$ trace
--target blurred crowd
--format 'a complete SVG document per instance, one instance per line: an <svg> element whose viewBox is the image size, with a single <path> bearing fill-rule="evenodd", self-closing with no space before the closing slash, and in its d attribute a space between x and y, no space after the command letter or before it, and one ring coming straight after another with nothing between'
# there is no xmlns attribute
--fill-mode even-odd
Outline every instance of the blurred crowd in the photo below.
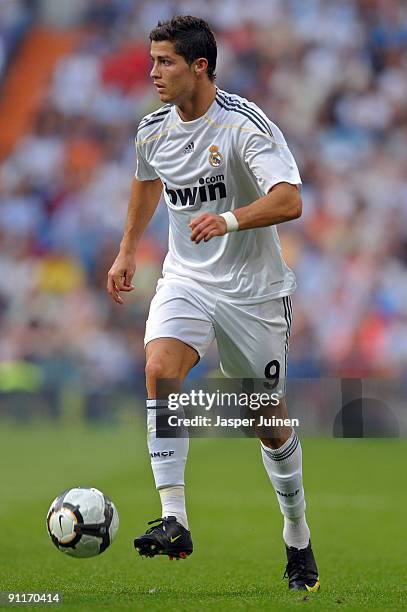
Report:
<svg viewBox="0 0 407 612"><path fill-rule="evenodd" d="M5 74L8 63L12 57L15 50L29 27L34 16L32 11L32 7L29 0L2 0L0 3L0 84Z"/></svg>
<svg viewBox="0 0 407 612"><path fill-rule="evenodd" d="M161 203L140 248L135 284L137 288L121 307L111 302L105 290L107 272L116 254L124 223L131 179L135 169L134 137L140 117L160 106L149 79L148 31L159 21L175 14L196 14L209 20L217 35L219 54L217 84L256 102L282 130L297 160L303 180L303 218L278 228L287 260L296 272L299 287L294 297L294 321L289 364L291 376L402 376L407 368L407 5L395 0L247 0L200 1L72 0L57 12L53 1L32 2L6 1L0 5L0 73L10 71L17 42L39 24L52 28L82 28L81 44L56 65L36 121L0 167L0 365L18 363L35 367L42 385L50 387L72 383L88 389L141 389L144 363L142 340L146 315L167 246L167 212ZM201 375L218 366L214 350L196 371Z"/></svg>

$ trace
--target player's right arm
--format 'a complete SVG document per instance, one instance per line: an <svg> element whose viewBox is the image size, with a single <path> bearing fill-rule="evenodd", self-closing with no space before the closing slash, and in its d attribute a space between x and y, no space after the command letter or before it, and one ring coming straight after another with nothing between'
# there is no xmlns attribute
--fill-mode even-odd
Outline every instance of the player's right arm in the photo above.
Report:
<svg viewBox="0 0 407 612"><path fill-rule="evenodd" d="M134 289L131 283L136 267L136 251L141 238L147 226L157 207L162 190L162 183L159 178L151 180L139 180L135 178L132 184L125 227L123 237L120 244L119 252L111 268L108 273L107 290L113 300L119 304L123 304L123 300L120 294L121 291L128 292Z"/></svg>

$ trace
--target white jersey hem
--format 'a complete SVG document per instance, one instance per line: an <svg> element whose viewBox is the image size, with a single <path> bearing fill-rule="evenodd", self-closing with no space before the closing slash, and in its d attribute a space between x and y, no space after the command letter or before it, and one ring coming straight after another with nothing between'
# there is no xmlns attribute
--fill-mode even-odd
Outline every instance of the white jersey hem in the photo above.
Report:
<svg viewBox="0 0 407 612"><path fill-rule="evenodd" d="M268 302L268 301L288 296L294 293L297 287L296 283L284 287L277 291L251 297L247 297L243 296L239 297L232 293L226 290L223 290L215 284L208 283L189 277L177 275L174 272L164 273L158 282L171 282L183 284L187 287L191 287L191 283L195 283L215 295L242 305L247 304L252 304Z"/></svg>

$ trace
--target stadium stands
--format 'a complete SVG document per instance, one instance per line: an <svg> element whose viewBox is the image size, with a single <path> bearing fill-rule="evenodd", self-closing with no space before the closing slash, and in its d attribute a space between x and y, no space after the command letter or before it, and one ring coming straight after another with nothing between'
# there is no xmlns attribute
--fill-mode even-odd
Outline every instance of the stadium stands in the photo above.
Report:
<svg viewBox="0 0 407 612"><path fill-rule="evenodd" d="M53 64L34 124L20 135L0 169L0 360L4 362L29 362L41 367L45 386L66 385L68 380L89 390L140 387L143 371L142 339L145 316L166 247L166 210L161 206L148 230L141 252L135 282L138 290L127 297L125 307L114 306L105 292L106 273L115 255L124 222L129 187L135 164L133 141L139 118L159 105L148 79L148 30L159 18L186 11L210 19L219 39L218 85L257 102L282 129L302 171L304 210L302 218L279 229L287 259L296 271L299 285L294 301L295 321L291 346L290 375L401 376L407 372L407 155L407 13L405 3L394 0L284 1L163 2L159 1L89 0L74 4L75 14L64 16L66 28L39 1L32 26L25 35L28 42L35 28L51 21L53 36L67 39L79 29L84 33L79 44L67 44L63 56ZM31 78L38 67L38 58L34 53L21 81L27 101L36 93ZM4 104L8 81L19 68L25 44L6 65L0 106ZM200 374L217 365L214 351L200 367ZM1 131L0 150L6 150L8 134Z"/></svg>

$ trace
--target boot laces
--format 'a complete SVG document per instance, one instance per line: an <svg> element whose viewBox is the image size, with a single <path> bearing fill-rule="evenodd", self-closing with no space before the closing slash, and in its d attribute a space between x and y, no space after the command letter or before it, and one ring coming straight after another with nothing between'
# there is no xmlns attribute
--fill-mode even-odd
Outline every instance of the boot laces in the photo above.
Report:
<svg viewBox="0 0 407 612"><path fill-rule="evenodd" d="M153 525L155 526L153 526L146 530L146 534L152 533L154 530L162 528L163 525L169 522L168 518L162 517L155 519L146 523L149 525ZM159 523L155 525L154 525L154 523Z"/></svg>
<svg viewBox="0 0 407 612"><path fill-rule="evenodd" d="M283 577L283 579L287 578L306 579L306 549L295 549L291 554L289 561L287 563L285 571Z"/></svg>

